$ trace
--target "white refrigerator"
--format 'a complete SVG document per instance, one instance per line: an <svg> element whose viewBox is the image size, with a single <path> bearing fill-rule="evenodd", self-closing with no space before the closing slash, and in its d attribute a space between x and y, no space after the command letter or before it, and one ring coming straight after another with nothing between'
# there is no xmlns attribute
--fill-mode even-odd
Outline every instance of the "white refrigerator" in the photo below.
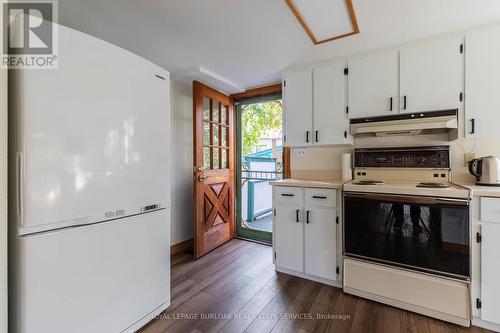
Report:
<svg viewBox="0 0 500 333"><path fill-rule="evenodd" d="M121 48L64 26L59 26L59 68L55 70L12 70L9 74L9 99L11 152L10 159L11 220L10 227L10 331L18 333L87 333L134 332L167 307L170 301L170 150L170 97L169 72Z"/></svg>

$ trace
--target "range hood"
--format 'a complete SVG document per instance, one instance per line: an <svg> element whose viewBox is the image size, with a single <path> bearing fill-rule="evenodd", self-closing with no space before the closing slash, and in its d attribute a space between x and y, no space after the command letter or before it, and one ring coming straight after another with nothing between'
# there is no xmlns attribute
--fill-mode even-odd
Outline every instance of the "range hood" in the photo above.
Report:
<svg viewBox="0 0 500 333"><path fill-rule="evenodd" d="M457 139L458 135L458 109L447 110L415 113L404 113L393 115L372 117L356 118L350 120L351 134L355 136L387 136L406 135L429 134L440 134L447 133L449 141Z"/></svg>

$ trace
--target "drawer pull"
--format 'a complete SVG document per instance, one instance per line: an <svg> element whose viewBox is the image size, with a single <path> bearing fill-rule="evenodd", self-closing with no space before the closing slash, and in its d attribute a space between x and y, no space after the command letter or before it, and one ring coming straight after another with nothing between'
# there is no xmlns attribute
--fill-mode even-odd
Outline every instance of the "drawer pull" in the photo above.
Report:
<svg viewBox="0 0 500 333"><path fill-rule="evenodd" d="M316 199L327 199L327 197L325 196L321 196L313 195L313 198Z"/></svg>
<svg viewBox="0 0 500 333"><path fill-rule="evenodd" d="M296 211L296 222L300 222L299 218L299 214L300 210L298 208Z"/></svg>
<svg viewBox="0 0 500 333"><path fill-rule="evenodd" d="M307 210L306 215L306 223L309 224L310 222L310 210Z"/></svg>
<svg viewBox="0 0 500 333"><path fill-rule="evenodd" d="M281 196L288 197L293 197L294 195L295 194L282 193Z"/></svg>

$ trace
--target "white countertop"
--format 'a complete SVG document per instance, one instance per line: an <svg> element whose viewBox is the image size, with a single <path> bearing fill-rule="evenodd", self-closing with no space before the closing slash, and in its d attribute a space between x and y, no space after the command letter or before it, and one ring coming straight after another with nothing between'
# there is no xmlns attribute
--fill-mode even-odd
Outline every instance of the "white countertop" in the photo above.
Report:
<svg viewBox="0 0 500 333"><path fill-rule="evenodd" d="M316 180L294 179L290 178L288 179L278 180L269 182L270 185L277 186L303 187L320 188L324 188L341 189L344 182L340 180Z"/></svg>
<svg viewBox="0 0 500 333"><path fill-rule="evenodd" d="M481 196L496 197L500 197L500 187L471 184L459 184L471 190L473 196Z"/></svg>

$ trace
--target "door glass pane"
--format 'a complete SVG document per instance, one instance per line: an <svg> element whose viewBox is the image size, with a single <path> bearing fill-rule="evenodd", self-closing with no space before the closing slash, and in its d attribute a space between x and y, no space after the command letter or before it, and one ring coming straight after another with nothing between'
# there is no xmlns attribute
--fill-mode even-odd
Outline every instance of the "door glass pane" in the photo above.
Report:
<svg viewBox="0 0 500 333"><path fill-rule="evenodd" d="M215 122L219 122L219 102L213 100L213 116L212 120Z"/></svg>
<svg viewBox="0 0 500 333"><path fill-rule="evenodd" d="M220 126L215 124L213 124L213 145L216 146L220 145L219 134L219 130Z"/></svg>
<svg viewBox="0 0 500 333"><path fill-rule="evenodd" d="M213 169L219 169L219 158L220 148L213 148Z"/></svg>
<svg viewBox="0 0 500 333"><path fill-rule="evenodd" d="M210 162L211 151L209 150L212 148L208 147L203 147L203 167L206 171L207 170L211 169Z"/></svg>
<svg viewBox="0 0 500 333"><path fill-rule="evenodd" d="M221 166L222 169L227 169L229 168L228 163L228 152L230 152L226 149L222 149L222 153Z"/></svg>
<svg viewBox="0 0 500 333"><path fill-rule="evenodd" d="M205 145L209 145L210 143L210 123L204 122L203 125L203 144Z"/></svg>
<svg viewBox="0 0 500 333"><path fill-rule="evenodd" d="M209 121L210 119L210 100L209 98L204 96L203 99L203 119Z"/></svg>
<svg viewBox="0 0 500 333"><path fill-rule="evenodd" d="M226 147L228 146L227 141L227 127L222 126L221 144L221 146Z"/></svg>
<svg viewBox="0 0 500 333"><path fill-rule="evenodd" d="M221 122L224 124L228 124L228 106L224 105L222 106L221 117Z"/></svg>

